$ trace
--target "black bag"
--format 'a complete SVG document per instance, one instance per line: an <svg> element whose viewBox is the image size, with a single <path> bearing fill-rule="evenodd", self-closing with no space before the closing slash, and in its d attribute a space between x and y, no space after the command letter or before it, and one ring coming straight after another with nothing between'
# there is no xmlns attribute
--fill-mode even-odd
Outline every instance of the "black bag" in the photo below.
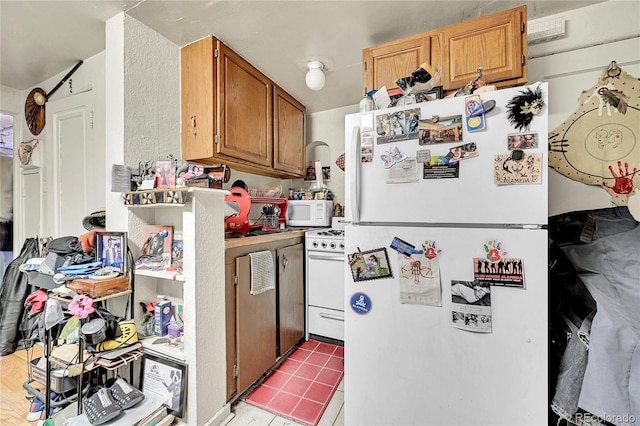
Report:
<svg viewBox="0 0 640 426"><path fill-rule="evenodd" d="M52 240L46 244L45 248L47 252L52 252L57 254L63 257L77 253L82 254L84 253L80 242L77 237L71 236L67 236L65 237L60 237Z"/></svg>

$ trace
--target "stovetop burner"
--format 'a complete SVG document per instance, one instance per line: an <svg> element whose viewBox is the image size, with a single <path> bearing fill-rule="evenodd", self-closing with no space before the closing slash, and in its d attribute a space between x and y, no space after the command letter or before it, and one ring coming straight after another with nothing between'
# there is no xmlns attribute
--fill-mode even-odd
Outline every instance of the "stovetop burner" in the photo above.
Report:
<svg viewBox="0 0 640 426"><path fill-rule="evenodd" d="M344 237L344 230L338 229L330 229L326 230L320 230L315 232L318 232L314 235L332 236L335 236Z"/></svg>
<svg viewBox="0 0 640 426"><path fill-rule="evenodd" d="M335 251L342 252L344 251L344 229L325 228L327 229L319 229L307 231L305 235L306 245L307 250Z"/></svg>

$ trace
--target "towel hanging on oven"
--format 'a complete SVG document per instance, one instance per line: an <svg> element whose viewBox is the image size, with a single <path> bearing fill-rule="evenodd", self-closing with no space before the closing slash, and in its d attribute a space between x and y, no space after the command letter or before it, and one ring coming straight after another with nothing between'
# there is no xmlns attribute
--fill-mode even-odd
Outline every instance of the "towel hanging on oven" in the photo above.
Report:
<svg viewBox="0 0 640 426"><path fill-rule="evenodd" d="M272 251L267 250L249 254L251 261L251 285L250 292L252 295L256 295L275 289L275 265Z"/></svg>

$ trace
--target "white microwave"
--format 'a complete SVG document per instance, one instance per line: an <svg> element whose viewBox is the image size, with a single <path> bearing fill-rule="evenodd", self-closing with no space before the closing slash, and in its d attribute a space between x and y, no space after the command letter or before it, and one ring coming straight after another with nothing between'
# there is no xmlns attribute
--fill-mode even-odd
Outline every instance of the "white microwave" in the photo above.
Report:
<svg viewBox="0 0 640 426"><path fill-rule="evenodd" d="M331 225L333 213L333 200L288 200L287 217L287 224L291 226L327 227Z"/></svg>

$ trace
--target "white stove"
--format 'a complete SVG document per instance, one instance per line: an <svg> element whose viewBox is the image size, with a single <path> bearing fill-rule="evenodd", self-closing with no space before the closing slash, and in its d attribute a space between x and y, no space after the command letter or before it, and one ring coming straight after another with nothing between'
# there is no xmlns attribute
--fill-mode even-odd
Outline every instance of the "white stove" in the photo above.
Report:
<svg viewBox="0 0 640 426"><path fill-rule="evenodd" d="M325 228L306 231L305 236L306 268L306 339L313 335L344 341L344 292L345 258L344 229Z"/></svg>

